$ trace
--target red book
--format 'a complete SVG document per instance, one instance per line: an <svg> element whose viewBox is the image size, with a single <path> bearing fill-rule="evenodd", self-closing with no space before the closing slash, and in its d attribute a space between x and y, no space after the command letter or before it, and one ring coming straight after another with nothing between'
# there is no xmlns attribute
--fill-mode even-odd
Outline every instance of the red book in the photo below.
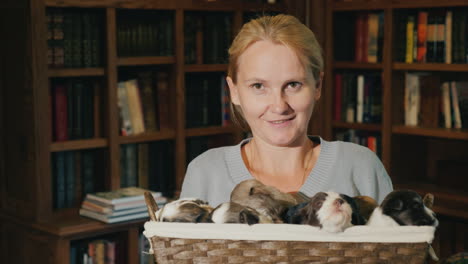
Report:
<svg viewBox="0 0 468 264"><path fill-rule="evenodd" d="M337 121L341 121L341 116L342 96L342 75L340 74L335 74L334 87L335 85L334 94L334 120Z"/></svg>
<svg viewBox="0 0 468 264"><path fill-rule="evenodd" d="M68 139L67 126L67 99L66 90L65 86L61 84L57 84L54 88L53 92L54 94L53 99L54 97L54 119L55 125L54 129L55 133L55 141L64 141Z"/></svg>
<svg viewBox="0 0 468 264"><path fill-rule="evenodd" d="M417 35L417 62L425 62L426 60L426 55L427 47L426 49L427 34L427 30L428 12L422 11L421 10L418 14Z"/></svg>
<svg viewBox="0 0 468 264"><path fill-rule="evenodd" d="M363 28L364 21L364 17L362 13L359 13L356 18L355 25L355 62L362 62L363 60L364 53L363 52L363 46L366 39L364 37L364 31L363 33L364 27Z"/></svg>
<svg viewBox="0 0 468 264"><path fill-rule="evenodd" d="M374 152L375 153L377 153L377 138L373 136L369 136L368 138L367 136L367 144L368 148Z"/></svg>

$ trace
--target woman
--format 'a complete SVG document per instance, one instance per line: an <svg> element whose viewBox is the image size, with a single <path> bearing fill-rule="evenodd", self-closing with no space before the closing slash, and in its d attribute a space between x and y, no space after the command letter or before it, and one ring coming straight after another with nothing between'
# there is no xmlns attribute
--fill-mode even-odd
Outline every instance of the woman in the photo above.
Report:
<svg viewBox="0 0 468 264"><path fill-rule="evenodd" d="M315 192L332 190L352 196L361 195L371 196L379 202L392 190L391 180L377 156L367 148L355 144L342 142L328 142L316 136L307 136L307 129L316 101L320 98L323 78L323 60L320 47L313 33L295 18L288 15L278 15L258 18L245 24L234 40L229 50L229 64L227 81L230 91L233 115L243 127L249 129L253 136L235 146L223 147L209 150L197 157L189 164L182 188L181 197L195 197L208 201L212 207L229 200L232 189L243 180L254 178L267 185L273 186L284 192L295 192L300 191L311 197Z"/></svg>

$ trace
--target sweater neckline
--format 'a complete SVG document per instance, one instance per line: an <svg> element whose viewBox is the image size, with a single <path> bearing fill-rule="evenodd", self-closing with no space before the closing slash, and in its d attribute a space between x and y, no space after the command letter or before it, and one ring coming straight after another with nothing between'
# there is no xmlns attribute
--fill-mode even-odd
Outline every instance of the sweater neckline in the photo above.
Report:
<svg viewBox="0 0 468 264"><path fill-rule="evenodd" d="M330 142L324 140L318 136L309 136L309 138L315 142L320 142L321 148L320 154L314 167L309 174L300 189L301 192L308 193L314 193L321 189L319 186L326 182L331 162L327 162L334 156L331 148L330 147ZM229 173L235 185L236 185L245 180L254 179L248 170L242 158L241 151L241 147L253 138L248 138L243 140L238 144L232 147L227 153L226 161Z"/></svg>

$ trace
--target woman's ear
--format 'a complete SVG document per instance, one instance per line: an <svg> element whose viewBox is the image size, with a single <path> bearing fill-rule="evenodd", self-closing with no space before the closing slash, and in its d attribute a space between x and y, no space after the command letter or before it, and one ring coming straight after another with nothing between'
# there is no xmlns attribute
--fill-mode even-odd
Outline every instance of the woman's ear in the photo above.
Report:
<svg viewBox="0 0 468 264"><path fill-rule="evenodd" d="M319 80L316 81L315 86L315 91L314 97L316 101L320 99L321 95L322 87L323 82L324 72L320 72L320 75Z"/></svg>
<svg viewBox="0 0 468 264"><path fill-rule="evenodd" d="M237 87L233 82L232 78L229 76L227 76L226 79L229 89L230 93L231 101L234 105L239 105L239 97Z"/></svg>

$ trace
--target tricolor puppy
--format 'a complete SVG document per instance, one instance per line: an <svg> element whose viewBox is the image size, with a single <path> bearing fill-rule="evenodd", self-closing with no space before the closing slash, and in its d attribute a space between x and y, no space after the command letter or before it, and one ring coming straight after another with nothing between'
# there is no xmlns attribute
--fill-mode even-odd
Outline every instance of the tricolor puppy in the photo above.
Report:
<svg viewBox="0 0 468 264"><path fill-rule="evenodd" d="M433 211L424 205L423 200L419 194L410 190L396 190L387 195L379 207L374 210L367 224L370 226L398 226L402 225L413 226L423 226L421 225L437 226L438 222Z"/></svg>
<svg viewBox="0 0 468 264"><path fill-rule="evenodd" d="M238 184L231 193L231 201L239 204L243 206L252 208L262 215L262 218L269 222L279 223L283 223L281 216L288 207L304 202L308 200L306 196L300 193L293 194L281 192L275 187L265 185L254 179L246 180Z"/></svg>
<svg viewBox="0 0 468 264"><path fill-rule="evenodd" d="M271 219L264 217L255 210L249 207L243 206L237 203L231 202L227 202L221 204L212 211L210 215L211 219L214 223L245 223L250 225L260 223L272 223Z"/></svg>
<svg viewBox="0 0 468 264"><path fill-rule="evenodd" d="M289 209L285 216L287 223L298 224L303 224L320 227L322 229L329 232L342 232L347 228L352 226L353 209L347 198L343 195L333 192L319 192L313 196L309 202L298 205ZM360 219L356 218L356 222Z"/></svg>
<svg viewBox="0 0 468 264"><path fill-rule="evenodd" d="M162 222L175 222L198 223L207 223L212 222L209 216L213 208L208 205L208 203L199 199L193 199L190 198L186 199L180 199L169 203L165 205L156 212L156 217L157 221Z"/></svg>

